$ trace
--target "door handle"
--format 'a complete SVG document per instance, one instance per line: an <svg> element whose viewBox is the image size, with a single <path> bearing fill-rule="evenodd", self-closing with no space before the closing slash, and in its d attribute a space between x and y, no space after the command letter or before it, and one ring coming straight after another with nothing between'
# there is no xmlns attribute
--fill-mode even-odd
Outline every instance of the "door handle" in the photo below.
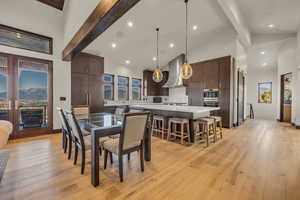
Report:
<svg viewBox="0 0 300 200"><path fill-rule="evenodd" d="M12 108L11 100L9 100L8 103L8 110L11 110Z"/></svg>
<svg viewBox="0 0 300 200"><path fill-rule="evenodd" d="M15 102L15 110L18 110L19 108L19 101L17 99Z"/></svg>

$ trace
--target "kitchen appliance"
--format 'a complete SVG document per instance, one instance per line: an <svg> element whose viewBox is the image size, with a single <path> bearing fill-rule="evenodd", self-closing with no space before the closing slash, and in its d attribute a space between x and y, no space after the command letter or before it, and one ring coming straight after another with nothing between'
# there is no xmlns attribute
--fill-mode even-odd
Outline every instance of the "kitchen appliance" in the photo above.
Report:
<svg viewBox="0 0 300 200"><path fill-rule="evenodd" d="M163 88L174 88L185 87L183 86L182 71L182 67L184 63L185 59L185 54L182 54L180 55L171 61L169 63L169 75L167 83L164 84L166 85L163 85Z"/></svg>
<svg viewBox="0 0 300 200"><path fill-rule="evenodd" d="M204 89L203 91L203 95L204 101L203 106L212 107L219 107L219 89Z"/></svg>
<svg viewBox="0 0 300 200"><path fill-rule="evenodd" d="M153 97L153 103L162 103L162 97Z"/></svg>

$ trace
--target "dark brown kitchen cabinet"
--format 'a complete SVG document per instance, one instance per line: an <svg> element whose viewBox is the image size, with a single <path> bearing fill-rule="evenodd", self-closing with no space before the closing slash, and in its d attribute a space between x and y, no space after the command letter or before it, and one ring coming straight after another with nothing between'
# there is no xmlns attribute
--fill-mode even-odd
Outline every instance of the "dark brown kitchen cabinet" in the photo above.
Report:
<svg viewBox="0 0 300 200"><path fill-rule="evenodd" d="M102 88L102 77L104 73L104 58L102 57L84 53L82 53L72 59L71 64L71 101L72 107L83 106L89 106L90 112L94 113L103 111L104 106L104 102Z"/></svg>
<svg viewBox="0 0 300 200"><path fill-rule="evenodd" d="M215 89L219 88L219 65L218 61L213 60L213 61L204 62L202 68L203 66L203 72L202 76L204 75L205 77L204 82L203 80L204 86L204 88L211 89Z"/></svg>
<svg viewBox="0 0 300 200"><path fill-rule="evenodd" d="M168 78L168 72L166 71L163 72L163 80L159 83L154 82L152 76L154 71L146 70L143 72L143 90L144 96L168 96L169 94L169 90L168 88L164 88L163 85L167 82Z"/></svg>
<svg viewBox="0 0 300 200"><path fill-rule="evenodd" d="M203 106L204 104L203 89L219 89L219 104L220 110L213 113L214 114L222 117L224 127L232 128L233 122L233 85L233 75L234 59L230 56L209 60L192 64L193 72L192 77L188 80L183 82L187 87L186 91L189 98L189 105L198 106Z"/></svg>

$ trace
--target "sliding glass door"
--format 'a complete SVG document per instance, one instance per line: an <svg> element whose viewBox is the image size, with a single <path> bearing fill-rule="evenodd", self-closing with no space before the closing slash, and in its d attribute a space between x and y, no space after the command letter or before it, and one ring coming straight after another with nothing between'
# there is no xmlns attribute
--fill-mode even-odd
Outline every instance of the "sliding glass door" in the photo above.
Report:
<svg viewBox="0 0 300 200"><path fill-rule="evenodd" d="M32 136L51 132L52 128L52 112L53 108L52 103L52 62L43 60L12 55L3 56L0 66L1 68L0 77L0 110L0 119L11 121L14 125L14 129L13 138Z"/></svg>

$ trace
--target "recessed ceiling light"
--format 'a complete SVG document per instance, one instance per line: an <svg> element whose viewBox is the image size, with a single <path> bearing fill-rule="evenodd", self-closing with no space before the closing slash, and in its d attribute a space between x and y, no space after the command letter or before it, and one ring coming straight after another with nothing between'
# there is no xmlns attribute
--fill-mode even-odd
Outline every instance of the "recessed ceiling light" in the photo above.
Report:
<svg viewBox="0 0 300 200"><path fill-rule="evenodd" d="M174 46L174 43L170 43L169 47L172 48L174 48L175 44Z"/></svg>
<svg viewBox="0 0 300 200"><path fill-rule="evenodd" d="M22 36L20 33L16 33L16 37L19 39L23 37Z"/></svg>
<svg viewBox="0 0 300 200"><path fill-rule="evenodd" d="M263 51L260 53L263 55L266 53Z"/></svg>
<svg viewBox="0 0 300 200"><path fill-rule="evenodd" d="M126 64L130 64L132 62L130 60L126 60L125 62Z"/></svg>
<svg viewBox="0 0 300 200"><path fill-rule="evenodd" d="M127 23L128 27L133 27L133 23L134 22L130 21Z"/></svg>
<svg viewBox="0 0 300 200"><path fill-rule="evenodd" d="M196 25L194 25L193 28L194 31L198 29L198 26Z"/></svg>
<svg viewBox="0 0 300 200"><path fill-rule="evenodd" d="M113 43L111 44L112 48L116 48L117 44L116 46L116 43Z"/></svg>
<svg viewBox="0 0 300 200"><path fill-rule="evenodd" d="M156 61L158 59L155 57L153 57L153 61Z"/></svg>
<svg viewBox="0 0 300 200"><path fill-rule="evenodd" d="M266 67L267 65L267 63L263 63L263 67Z"/></svg>
<svg viewBox="0 0 300 200"><path fill-rule="evenodd" d="M269 24L268 27L270 28L274 28L276 26L273 24Z"/></svg>

